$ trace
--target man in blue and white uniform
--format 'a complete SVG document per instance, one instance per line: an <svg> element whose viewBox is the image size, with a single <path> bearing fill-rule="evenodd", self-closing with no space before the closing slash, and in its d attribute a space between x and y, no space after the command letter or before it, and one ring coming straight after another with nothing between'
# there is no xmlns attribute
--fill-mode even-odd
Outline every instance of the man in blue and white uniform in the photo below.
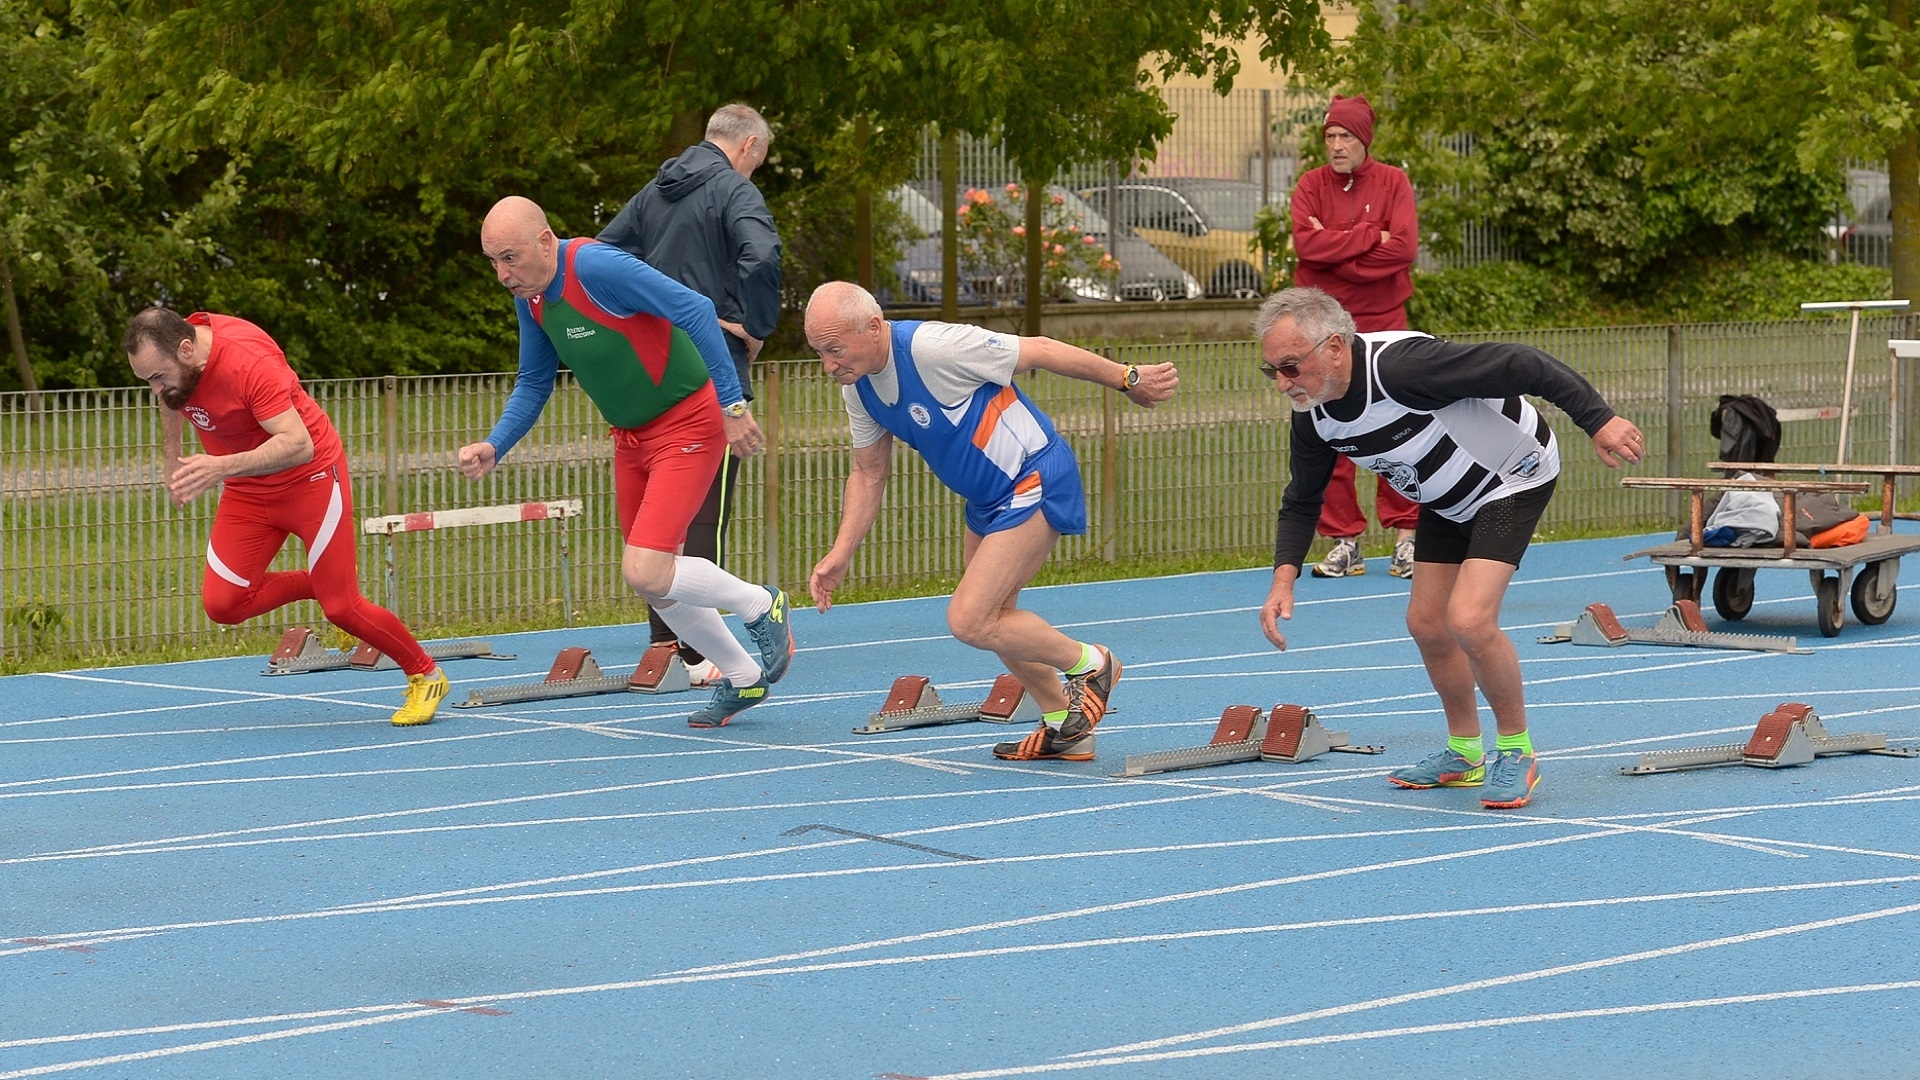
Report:
<svg viewBox="0 0 1920 1080"><path fill-rule="evenodd" d="M1555 487L1561 463L1552 430L1524 394L1543 398L1565 412L1591 439L1596 453L1608 467L1641 460L1645 438L1577 372L1537 349L1509 343L1453 344L1411 330L1358 334L1351 315L1321 289L1293 287L1270 296L1254 321L1265 373L1292 400L1291 473L1277 521L1273 583L1261 614L1262 629L1277 648L1287 648L1276 621L1292 618L1293 589L1321 510L1321 496L1339 454L1375 472L1421 508L1414 540L1414 575L1406 620L1444 709L1450 735L1447 748L1388 777L1401 787L1484 786L1481 803L1493 809L1525 806L1540 775L1528 728L1517 652L1497 623L1504 594ZM1485 763L1475 687L1494 713L1498 734L1494 761Z"/></svg>
<svg viewBox="0 0 1920 1080"><path fill-rule="evenodd" d="M1009 760L1091 760L1094 733L1122 667L1105 647L1073 640L1017 604L1019 592L1037 573L1060 536L1086 532L1085 498L1075 456L1048 419L1012 382L1018 373L1038 369L1111 387L1147 409L1173 396L1179 382L1174 364L1124 365L1046 337L1015 337L968 325L886 320L871 294L850 282L829 282L813 292L806 314L806 338L842 391L853 437L854 457L837 538L810 575L809 590L822 613L846 575L853 555L876 521L888 480L893 443L897 438L919 452L939 479L966 500L965 568L948 607L948 628L963 643L995 653L1042 709L1042 723L1024 739L995 746L995 756Z"/></svg>

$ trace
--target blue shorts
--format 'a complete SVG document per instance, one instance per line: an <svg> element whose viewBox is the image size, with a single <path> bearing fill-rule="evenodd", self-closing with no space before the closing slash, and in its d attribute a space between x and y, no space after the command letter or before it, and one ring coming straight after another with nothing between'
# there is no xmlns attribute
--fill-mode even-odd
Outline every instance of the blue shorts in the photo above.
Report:
<svg viewBox="0 0 1920 1080"><path fill-rule="evenodd" d="M1061 439L1028 460L1011 496L995 506L982 506L970 501L965 505L966 527L979 536L1012 529L1022 524L1040 511L1052 527L1061 535L1082 535L1088 531L1086 499L1077 461L1070 447Z"/></svg>

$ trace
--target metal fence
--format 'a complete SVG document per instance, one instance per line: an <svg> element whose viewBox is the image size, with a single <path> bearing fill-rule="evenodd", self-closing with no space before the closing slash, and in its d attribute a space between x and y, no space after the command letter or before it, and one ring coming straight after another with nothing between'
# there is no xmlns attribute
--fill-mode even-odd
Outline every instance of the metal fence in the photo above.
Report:
<svg viewBox="0 0 1920 1080"><path fill-rule="evenodd" d="M229 651L293 624L319 625L320 613L306 602L229 631L209 622L198 605L213 499L175 508L160 487L158 415L145 389L0 394L0 658L13 662L109 656L142 650ZM1088 496L1090 533L1063 540L1053 559L1139 570L1210 555L1259 563L1270 550L1274 515L1288 471L1286 403L1259 374L1253 342L1118 347L1110 355L1126 363L1178 362L1183 373L1180 396L1154 411L1135 409L1111 390L1048 376L1023 376L1022 383L1078 452ZM569 528L574 616L601 621L639 616L621 580L605 426L583 394L563 380L539 425L489 479L470 483L453 468L453 449L486 434L512 386L507 375L321 381L309 386L342 431L354 476L355 517L546 499L583 498L587 512ZM1697 475L1717 451L1706 422L1721 393L1754 393L1785 409L1840 405L1847 327L1838 320L1535 331L1497 336L1535 345L1575 366L1648 435L1656 457L1638 471ZM771 449L743 469L729 568L798 591L834 536L850 454L839 390L812 361L763 362L758 409ZM424 635L469 633L500 620L547 626L563 622L562 533L554 521L396 536L397 611ZM910 452L900 451L881 518L857 557L848 584L937 594L960 574L961 506ZM1623 490L1562 416L1551 410L1567 471L1542 527L1549 534L1601 534L1664 528L1678 519L1664 496ZM1882 341L1916 333L1903 317L1865 320L1854 394L1850 461L1878 462L1887 455L1891 381ZM1834 461L1838 418L1787 424L1781 460ZM389 599L382 539L360 538L361 580L370 597ZM1904 421L1899 460L1912 461L1911 421ZM1899 415L1915 416L1908 372ZM276 567L301 566L297 542Z"/></svg>

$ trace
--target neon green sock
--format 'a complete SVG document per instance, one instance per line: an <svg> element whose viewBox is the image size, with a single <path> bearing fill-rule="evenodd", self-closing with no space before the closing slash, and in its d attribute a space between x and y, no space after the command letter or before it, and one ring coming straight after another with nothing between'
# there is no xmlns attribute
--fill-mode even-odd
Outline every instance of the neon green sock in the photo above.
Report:
<svg viewBox="0 0 1920 1080"><path fill-rule="evenodd" d="M1056 712L1043 712L1042 717L1043 723L1047 726L1058 730L1063 725L1069 714L1069 710L1064 709Z"/></svg>
<svg viewBox="0 0 1920 1080"><path fill-rule="evenodd" d="M1484 760L1484 749L1481 736L1476 735L1470 737L1448 736L1448 747L1467 761L1478 764Z"/></svg>
<svg viewBox="0 0 1920 1080"><path fill-rule="evenodd" d="M1496 740L1496 751L1500 753L1517 753L1523 755L1534 755L1535 751L1528 730L1513 735L1499 734Z"/></svg>
<svg viewBox="0 0 1920 1080"><path fill-rule="evenodd" d="M1081 660L1077 663L1064 671L1067 676L1075 676L1087 674L1097 669L1101 663L1101 657L1092 644L1080 643L1082 650Z"/></svg>

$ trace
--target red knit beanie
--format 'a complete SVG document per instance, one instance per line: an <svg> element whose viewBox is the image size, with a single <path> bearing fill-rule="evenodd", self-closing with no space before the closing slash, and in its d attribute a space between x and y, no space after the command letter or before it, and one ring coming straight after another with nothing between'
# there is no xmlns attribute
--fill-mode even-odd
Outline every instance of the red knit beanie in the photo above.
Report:
<svg viewBox="0 0 1920 1080"><path fill-rule="evenodd" d="M1323 134L1327 126L1340 126L1352 133L1366 146L1370 148L1373 138L1375 115L1365 96L1358 94L1346 98L1336 94L1332 99L1323 124Z"/></svg>

